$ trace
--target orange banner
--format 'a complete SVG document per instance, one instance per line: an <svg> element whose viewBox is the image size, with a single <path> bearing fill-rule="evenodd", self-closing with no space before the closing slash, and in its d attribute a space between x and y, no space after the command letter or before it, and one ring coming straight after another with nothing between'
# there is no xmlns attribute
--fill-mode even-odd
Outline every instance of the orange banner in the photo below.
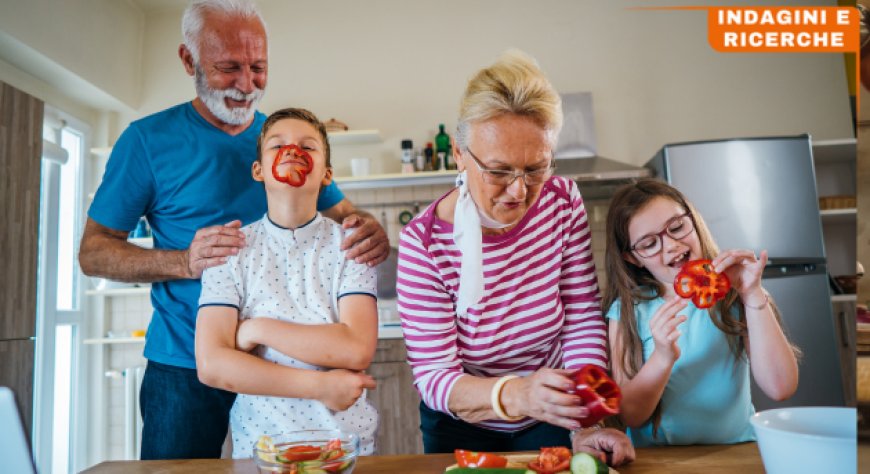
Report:
<svg viewBox="0 0 870 474"><path fill-rule="evenodd" d="M708 27L708 42L715 50L721 52L854 52L858 50L859 40L859 13L856 8L848 7L707 7Z"/></svg>

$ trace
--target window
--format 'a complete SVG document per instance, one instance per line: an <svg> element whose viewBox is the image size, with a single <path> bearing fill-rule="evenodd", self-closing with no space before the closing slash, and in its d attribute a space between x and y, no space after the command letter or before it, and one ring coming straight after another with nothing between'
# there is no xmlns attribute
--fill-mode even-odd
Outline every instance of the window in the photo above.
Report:
<svg viewBox="0 0 870 474"><path fill-rule="evenodd" d="M88 142L89 128L82 122L46 104L43 132L43 152L40 200L39 257L36 358L34 431L33 444L36 461L40 472L62 474L77 471L77 452L81 452L85 430L77 415L83 411L87 387L80 383L82 371L81 337L85 323L80 306L81 276L76 259L84 212L82 190L82 169Z"/></svg>

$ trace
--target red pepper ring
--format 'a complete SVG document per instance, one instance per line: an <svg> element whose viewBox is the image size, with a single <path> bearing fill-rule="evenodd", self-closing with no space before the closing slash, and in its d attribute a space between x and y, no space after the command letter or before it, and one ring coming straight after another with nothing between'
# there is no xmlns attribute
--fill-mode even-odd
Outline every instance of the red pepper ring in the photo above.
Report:
<svg viewBox="0 0 870 474"><path fill-rule="evenodd" d="M283 182L295 187L301 186L305 183L307 175L313 170L313 160L308 152L299 148L299 147L293 144L280 147L273 162L272 171L274 178L278 181ZM278 171L278 167L285 155L292 152L296 158L300 158L304 160L304 164L296 162L290 163L290 172L286 175L281 175Z"/></svg>
<svg viewBox="0 0 870 474"><path fill-rule="evenodd" d="M578 420L583 427L590 426L605 418L620 413L621 391L618 385L609 377L604 369L594 365L586 365L573 375L576 386L575 393L580 396L589 412L586 417Z"/></svg>
<svg viewBox="0 0 870 474"><path fill-rule="evenodd" d="M711 260L707 259L689 261L685 264L677 275L674 281L674 291L683 298L691 298L696 307L703 309L710 308L719 300L725 297L731 286L730 281L724 273L714 272Z"/></svg>

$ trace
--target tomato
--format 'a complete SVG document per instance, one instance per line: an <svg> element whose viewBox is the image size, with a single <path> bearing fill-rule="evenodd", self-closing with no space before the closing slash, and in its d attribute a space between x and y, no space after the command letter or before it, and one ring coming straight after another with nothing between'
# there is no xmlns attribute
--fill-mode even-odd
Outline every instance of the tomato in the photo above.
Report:
<svg viewBox="0 0 870 474"><path fill-rule="evenodd" d="M726 295L730 289L730 281L725 273L715 273L710 259L688 261L679 272L674 281L674 288L676 293L683 298L691 298L696 307L703 309L709 308Z"/></svg>
<svg viewBox="0 0 870 474"><path fill-rule="evenodd" d="M621 399L621 391L616 383L609 377L604 369L594 365L587 365L574 374L574 379L576 386L575 392L580 396L589 412L586 418L578 420L583 427L594 425L600 420L618 413Z"/></svg>
<svg viewBox="0 0 870 474"><path fill-rule="evenodd" d="M528 467L536 472L540 474L552 474L569 469L572 453L567 447L543 447L537 459L529 463Z"/></svg>
<svg viewBox="0 0 870 474"><path fill-rule="evenodd" d="M507 458L496 454L483 452L465 451L467 450L456 449L454 453L457 463L459 467L500 468L507 466Z"/></svg>
<svg viewBox="0 0 870 474"><path fill-rule="evenodd" d="M318 447L309 445L299 445L297 446L293 446L285 450L279 454L279 461L284 462L297 462L314 460L319 458L322 452L322 449Z"/></svg>
<svg viewBox="0 0 870 474"><path fill-rule="evenodd" d="M306 182L306 177L313 169L313 160L309 154L295 145L290 145L282 146L279 150L273 162L272 168L272 172L275 179L295 187L301 186ZM305 163L300 163L294 162L290 164L291 169L289 173L285 175L281 175L278 171L278 167L282 159L288 153L292 153L297 158L301 158Z"/></svg>

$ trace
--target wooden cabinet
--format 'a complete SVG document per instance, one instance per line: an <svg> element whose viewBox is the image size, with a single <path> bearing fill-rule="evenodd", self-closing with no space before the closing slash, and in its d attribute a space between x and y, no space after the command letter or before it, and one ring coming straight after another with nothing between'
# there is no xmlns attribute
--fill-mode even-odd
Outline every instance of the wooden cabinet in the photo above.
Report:
<svg viewBox="0 0 870 474"><path fill-rule="evenodd" d="M379 427L376 444L376 454L383 455L406 454L419 454L423 452L419 413L420 398L414 386L410 367L407 362L406 350L403 339L380 339L373 362L368 371L377 382L377 389L368 392L368 399L379 412Z"/></svg>

